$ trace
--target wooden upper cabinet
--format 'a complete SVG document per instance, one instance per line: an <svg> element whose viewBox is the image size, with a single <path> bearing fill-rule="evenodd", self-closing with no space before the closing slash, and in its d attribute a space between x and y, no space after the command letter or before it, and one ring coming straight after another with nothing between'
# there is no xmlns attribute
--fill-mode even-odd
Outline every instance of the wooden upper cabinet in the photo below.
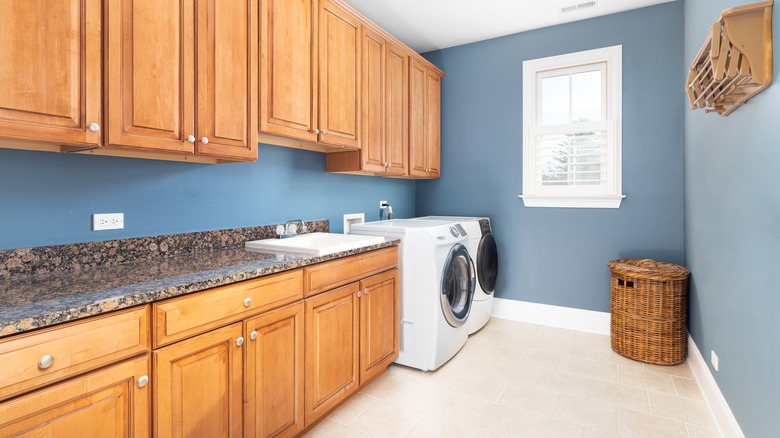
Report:
<svg viewBox="0 0 780 438"><path fill-rule="evenodd" d="M195 136L194 79L194 2L162 2L155 0L120 0L106 3L107 32L106 69L108 103L106 109L108 145L154 150L194 153L194 143L189 141L187 136Z"/></svg>
<svg viewBox="0 0 780 438"><path fill-rule="evenodd" d="M386 40L370 29L364 29L363 36L363 53L362 80L363 86L362 101L362 122L363 126L361 158L363 171L378 173L384 173L386 169L384 117L385 105L385 96L384 77Z"/></svg>
<svg viewBox="0 0 780 438"><path fill-rule="evenodd" d="M360 92L361 66L361 25L359 20L344 9L327 0L321 0L319 20L319 49L318 53L320 69L319 86L319 141L326 144L356 148L361 147L359 138L361 106Z"/></svg>
<svg viewBox="0 0 780 438"><path fill-rule="evenodd" d="M205 155L243 160L255 160L257 156L257 65L258 0L197 0L196 42L197 72L196 84L197 134L196 153Z"/></svg>
<svg viewBox="0 0 780 438"><path fill-rule="evenodd" d="M390 175L406 175L409 163L409 54L402 48L387 41L385 61L384 119L385 143L385 160L387 164L386 173Z"/></svg>
<svg viewBox="0 0 780 438"><path fill-rule="evenodd" d="M440 177L440 134L441 74L416 61L412 61L410 68L410 95L409 138L410 162L409 175L414 177L435 178Z"/></svg>
<svg viewBox="0 0 780 438"><path fill-rule="evenodd" d="M257 0L232 0L219 2L218 8L215 0L199 0L195 2L161 2L154 0L120 0L106 3L107 36L106 45L108 146L151 151L195 154L229 160L256 160L256 82Z"/></svg>
<svg viewBox="0 0 780 438"><path fill-rule="evenodd" d="M260 97L259 128L261 132L309 141L316 141L318 91L317 86L317 58L316 53L318 4L317 0L264 0L260 6Z"/></svg>
<svg viewBox="0 0 780 438"><path fill-rule="evenodd" d="M0 68L0 137L79 146L98 146L101 142L101 27L101 0L64 0L53 2L46 0L7 0L2 3L0 17L0 56L3 60Z"/></svg>

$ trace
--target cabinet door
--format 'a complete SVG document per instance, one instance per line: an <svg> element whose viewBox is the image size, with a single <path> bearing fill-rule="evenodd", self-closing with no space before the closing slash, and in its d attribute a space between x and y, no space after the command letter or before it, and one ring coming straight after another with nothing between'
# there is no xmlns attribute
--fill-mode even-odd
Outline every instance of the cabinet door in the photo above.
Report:
<svg viewBox="0 0 780 438"><path fill-rule="evenodd" d="M426 95L425 102L426 109L425 114L425 140L426 160L428 171L428 177L433 178L440 178L440 153L441 143L440 139L441 89L441 78L438 73L428 69L426 77L426 82L425 91Z"/></svg>
<svg viewBox="0 0 780 438"><path fill-rule="evenodd" d="M163 437L187 437L192 436L215 437L241 437L243 430L243 359L242 348L237 340L242 337L242 323L235 324L206 333L154 351L154 435Z"/></svg>
<svg viewBox="0 0 780 438"><path fill-rule="evenodd" d="M408 133L409 119L409 55L400 47L388 42L386 48L385 73L384 77L385 85L384 97L385 111L385 121L384 125L385 131L384 141L385 147L385 160L388 165L385 173L393 175L406 175L409 159L409 137Z"/></svg>
<svg viewBox="0 0 780 438"><path fill-rule="evenodd" d="M121 0L106 3L107 31L106 58L108 103L106 107L108 145L165 151L194 153L194 144L186 138L196 134L194 124L194 2L162 2L155 0Z"/></svg>
<svg viewBox="0 0 780 438"><path fill-rule="evenodd" d="M409 172L410 176L423 177L427 177L427 167L425 147L426 147L426 122L425 114L426 110L425 99L426 94L425 90L427 75L427 68L419 62L412 60L410 67L409 130Z"/></svg>
<svg viewBox="0 0 780 438"><path fill-rule="evenodd" d="M291 437L302 431L304 423L304 304L300 303L270 312L246 322L247 352L246 397L246 426L247 436L262 437Z"/></svg>
<svg viewBox="0 0 780 438"><path fill-rule="evenodd" d="M198 0L196 14L196 52L197 56L196 85L197 134L196 153L215 157L250 161L257 159L257 21L258 15L257 0Z"/></svg>
<svg viewBox="0 0 780 438"><path fill-rule="evenodd" d="M143 356L30 393L0 404L0 437L17 436L64 437L72 436L93 437L147 437L151 435L150 428L151 384L139 385L139 378L149 375L149 356Z"/></svg>
<svg viewBox="0 0 780 438"><path fill-rule="evenodd" d="M398 357L399 351L399 312L398 289L398 270L394 269L368 278L359 282L362 293L360 300L360 380L361 385L385 371L388 365Z"/></svg>
<svg viewBox="0 0 780 438"><path fill-rule="evenodd" d="M261 2L260 27L262 34L260 40L260 132L279 135L310 141L317 141L317 136L314 132L317 127L317 57L315 52L318 4L316 0L266 0Z"/></svg>
<svg viewBox="0 0 780 438"><path fill-rule="evenodd" d="M353 283L346 286L316 296L306 300L306 425L308 425L326 413L357 390L359 381L358 359L359 349L358 340L359 332L358 283Z"/></svg>
<svg viewBox="0 0 780 438"><path fill-rule="evenodd" d="M0 17L0 75L0 136L16 139L55 142L59 144L98 146L101 142L101 120L101 0L62 0L54 2L43 0L7 0L2 3ZM93 131L88 129L93 122Z"/></svg>
<svg viewBox="0 0 780 438"><path fill-rule="evenodd" d="M363 107L361 116L363 126L361 154L362 166L362 171L384 174L386 169L384 119L384 97L385 39L365 27L363 35L362 81L363 87L362 95Z"/></svg>
<svg viewBox="0 0 780 438"><path fill-rule="evenodd" d="M319 88L319 102L320 106L319 117L320 134L318 139L321 143L356 148L360 147L359 139L361 102L360 95L360 46L361 34L359 20L327 0L322 0L320 4L319 29L319 63L320 67Z"/></svg>

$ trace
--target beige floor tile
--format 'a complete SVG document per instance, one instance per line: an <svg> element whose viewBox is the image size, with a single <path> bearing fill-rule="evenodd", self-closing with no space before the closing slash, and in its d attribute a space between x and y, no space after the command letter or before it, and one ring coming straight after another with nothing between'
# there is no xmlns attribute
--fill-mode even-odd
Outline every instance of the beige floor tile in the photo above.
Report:
<svg viewBox="0 0 780 438"><path fill-rule="evenodd" d="M610 347L608 351L597 352L595 356L596 360L612 363L625 367L644 369L644 364L635 360L627 358L616 353Z"/></svg>
<svg viewBox="0 0 780 438"><path fill-rule="evenodd" d="M677 391L677 395L682 397L689 398L697 400L704 400L703 396L697 383L694 379L675 376L673 376L673 382Z"/></svg>
<svg viewBox="0 0 780 438"><path fill-rule="evenodd" d="M417 382L426 383L433 383L428 381L430 380L434 373L422 371L414 368L396 364L391 364L386 374L396 377Z"/></svg>
<svg viewBox="0 0 780 438"><path fill-rule="evenodd" d="M618 365L618 383L671 394L676 394L671 374L659 373L642 369Z"/></svg>
<svg viewBox="0 0 780 438"><path fill-rule="evenodd" d="M542 415L551 417L555 414L556 404L559 393L554 391L547 390L536 386L508 383L497 403L503 406L530 414Z"/></svg>
<svg viewBox="0 0 780 438"><path fill-rule="evenodd" d="M507 346L513 349L519 347L526 349L533 349L545 351L549 351L552 343L549 338L523 333L510 335L510 336L506 343ZM514 355L514 351L510 351L510 356Z"/></svg>
<svg viewBox="0 0 780 438"><path fill-rule="evenodd" d="M553 327L540 325L536 331L534 335L538 337L544 338L549 340L566 341L574 340L577 331Z"/></svg>
<svg viewBox="0 0 780 438"><path fill-rule="evenodd" d="M409 438L473 438L477 437L492 438L500 438L497 436L488 434L482 430L474 429L463 426L460 422L445 422L434 419L426 418L422 418L407 436Z"/></svg>
<svg viewBox="0 0 780 438"><path fill-rule="evenodd" d="M348 425L373 404L378 400L376 398L365 395L362 393L357 393L335 411L328 416L329 419L345 425Z"/></svg>
<svg viewBox="0 0 780 438"><path fill-rule="evenodd" d="M390 403L379 400L363 412L363 413L350 423L349 427L367 434L378 437L405 437L414 427L423 416L422 412L412 410L400 405Z"/></svg>
<svg viewBox="0 0 780 438"><path fill-rule="evenodd" d="M487 370L484 369L479 371L459 372L448 374L437 381L433 388L442 391L450 391L463 396L467 396L476 398L491 402L497 401L507 382L499 377L492 374Z"/></svg>
<svg viewBox="0 0 780 438"><path fill-rule="evenodd" d="M590 382L587 392L587 398L616 406L635 410L650 413L650 408L647 390L639 388L609 382L595 381Z"/></svg>
<svg viewBox="0 0 780 438"><path fill-rule="evenodd" d="M689 378L693 378L693 375L689 365L688 365L687 361L680 364L671 366L664 366L649 364L644 364L644 368L649 371L667 374L676 376Z"/></svg>
<svg viewBox="0 0 780 438"><path fill-rule="evenodd" d="M606 351L606 347L601 346L596 346L578 343L575 339L568 341L557 341L550 346L550 351L567 355L571 357L587 359L595 359L597 353Z"/></svg>
<svg viewBox="0 0 780 438"><path fill-rule="evenodd" d="M567 355L553 352L534 349L529 349L521 347L516 347L511 358L519 364L547 369L564 371L570 357Z"/></svg>
<svg viewBox="0 0 780 438"><path fill-rule="evenodd" d="M617 407L576 396L561 394L556 403L556 411L555 418L574 423L589 428L611 433L618 433L618 409Z"/></svg>
<svg viewBox="0 0 780 438"><path fill-rule="evenodd" d="M569 438L580 438L583 434L583 427L578 425L550 418L527 416L521 419L520 427L510 436L520 438Z"/></svg>
<svg viewBox="0 0 780 438"><path fill-rule="evenodd" d="M688 423L687 426L689 433L690 438L720 438L721 436L714 424L707 427Z"/></svg>
<svg viewBox="0 0 780 438"><path fill-rule="evenodd" d="M470 336L473 337L478 335L483 336L488 336L503 337L515 333L524 333L531 334L535 333L539 326L538 325L492 317L487 324L479 331Z"/></svg>
<svg viewBox="0 0 780 438"><path fill-rule="evenodd" d="M611 382L617 382L617 365L604 362L587 359L577 358L573 358L569 360L566 370L569 373Z"/></svg>
<svg viewBox="0 0 780 438"><path fill-rule="evenodd" d="M583 376L566 373L550 370L542 370L537 380L535 385L541 388L561 393L586 397L588 386L592 379Z"/></svg>
<svg viewBox="0 0 780 438"><path fill-rule="evenodd" d="M708 409L704 401L689 399L677 396L660 393L653 391L649 391L649 396L651 411L654 415L662 416L700 425L708 425L711 421L711 417Z"/></svg>
<svg viewBox="0 0 780 438"><path fill-rule="evenodd" d="M485 372L488 372L500 379L504 379L508 383L514 383L530 385L534 384L542 369L538 367L519 363L516 359L504 358L491 359L492 365L485 368Z"/></svg>
<svg viewBox="0 0 780 438"><path fill-rule="evenodd" d="M584 438L619 438L620 435L613 434L593 429L585 429Z"/></svg>
<svg viewBox="0 0 780 438"><path fill-rule="evenodd" d="M430 384L424 384L386 374L367 385L361 388L359 393L382 400L397 403L401 403L408 398L410 394L417 391L422 387L430 387L434 384L433 380Z"/></svg>
<svg viewBox="0 0 780 438"><path fill-rule="evenodd" d="M351 428L350 427L326 418L303 436L306 438L372 438L371 434Z"/></svg>
<svg viewBox="0 0 780 438"><path fill-rule="evenodd" d="M466 428L480 431L487 436L508 437L520 429L524 419L524 415L516 410L512 409L493 403L472 399L457 413L458 422Z"/></svg>
<svg viewBox="0 0 780 438"><path fill-rule="evenodd" d="M619 413L620 419L620 436L634 438L684 438L688 436L687 429L685 423L671 419L626 409L620 409Z"/></svg>

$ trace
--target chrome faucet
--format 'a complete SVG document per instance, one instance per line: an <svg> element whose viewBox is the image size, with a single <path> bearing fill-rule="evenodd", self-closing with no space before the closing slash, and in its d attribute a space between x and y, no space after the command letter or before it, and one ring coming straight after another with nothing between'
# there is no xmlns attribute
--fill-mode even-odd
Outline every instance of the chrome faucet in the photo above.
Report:
<svg viewBox="0 0 780 438"><path fill-rule="evenodd" d="M294 219L296 220L291 220L286 222L285 227L285 234L288 235L293 235L293 236L297 235L297 232L292 230L290 226L296 223L296 222L301 224L300 225L299 231L303 234L307 232L307 225L300 219Z"/></svg>

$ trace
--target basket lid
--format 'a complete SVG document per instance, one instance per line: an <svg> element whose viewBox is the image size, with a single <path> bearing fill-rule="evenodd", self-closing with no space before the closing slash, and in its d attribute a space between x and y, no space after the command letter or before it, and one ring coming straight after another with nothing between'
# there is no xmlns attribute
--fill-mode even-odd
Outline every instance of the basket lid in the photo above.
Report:
<svg viewBox="0 0 780 438"><path fill-rule="evenodd" d="M607 263L611 271L618 274L638 278L652 280L685 280L689 276L690 272L687 268L675 264L660 262L650 259L623 259L619 260L612 260Z"/></svg>

